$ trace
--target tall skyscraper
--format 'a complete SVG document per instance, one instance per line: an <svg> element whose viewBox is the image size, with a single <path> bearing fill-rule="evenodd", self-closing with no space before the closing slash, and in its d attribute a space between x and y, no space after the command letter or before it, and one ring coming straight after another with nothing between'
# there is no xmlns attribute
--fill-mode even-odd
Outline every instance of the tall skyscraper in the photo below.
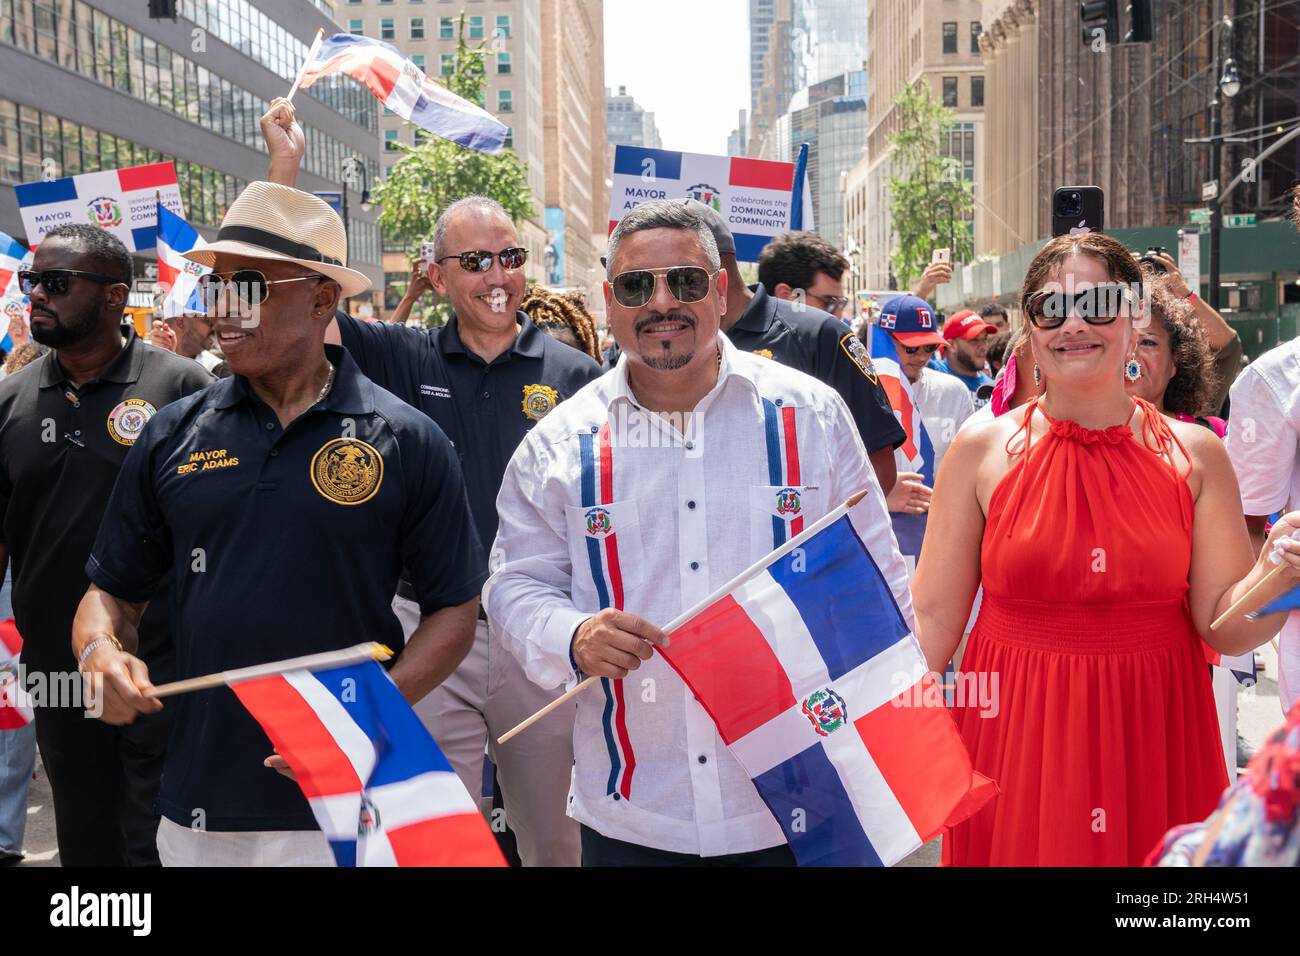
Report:
<svg viewBox="0 0 1300 956"><path fill-rule="evenodd" d="M662 142L652 111L645 110L627 91L625 86L619 86L616 95L606 89L606 135L610 145L627 145L652 148L662 148Z"/></svg>

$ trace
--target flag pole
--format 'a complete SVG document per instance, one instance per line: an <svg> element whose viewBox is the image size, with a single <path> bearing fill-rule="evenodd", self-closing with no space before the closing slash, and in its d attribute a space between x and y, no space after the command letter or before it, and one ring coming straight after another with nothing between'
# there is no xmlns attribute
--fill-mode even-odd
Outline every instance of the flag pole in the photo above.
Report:
<svg viewBox="0 0 1300 956"><path fill-rule="evenodd" d="M1280 576L1287 566L1281 563L1271 571L1232 605L1211 624L1211 630L1217 630L1223 623L1253 602L1257 593L1264 589Z"/></svg>
<svg viewBox="0 0 1300 956"><path fill-rule="evenodd" d="M794 231L799 231L803 229L803 199L804 183L808 156L809 144L805 142L801 144L795 166L792 184L789 217L789 230Z"/></svg>
<svg viewBox="0 0 1300 956"><path fill-rule="evenodd" d="M323 39L323 28L318 28L316 34L297 75L286 97L289 102L291 102L300 85L307 66L311 62Z"/></svg>
<svg viewBox="0 0 1300 956"><path fill-rule="evenodd" d="M816 521L803 531L741 572L710 595L676 617L663 628L664 634L670 634L706 608L733 590L745 581L799 547L807 540L841 518L869 492L867 488L849 497L846 501ZM499 737L497 743L503 744L585 690L600 678L593 676L587 678Z"/></svg>
<svg viewBox="0 0 1300 956"><path fill-rule="evenodd" d="M367 642L345 649L300 657L187 679L157 686L143 695L148 698L161 698L221 686L234 682L277 675L293 670L318 670L343 666L367 660L383 661L393 657L393 651L378 642Z"/></svg>

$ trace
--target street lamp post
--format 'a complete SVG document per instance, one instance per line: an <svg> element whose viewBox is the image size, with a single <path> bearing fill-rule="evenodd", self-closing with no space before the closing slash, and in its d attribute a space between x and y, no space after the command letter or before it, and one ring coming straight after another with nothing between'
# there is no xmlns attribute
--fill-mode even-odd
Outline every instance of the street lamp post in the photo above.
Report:
<svg viewBox="0 0 1300 956"><path fill-rule="evenodd" d="M1211 180L1217 184L1221 169L1223 137L1221 133L1223 101L1236 95L1240 90L1241 82L1231 51L1233 23L1230 17L1222 14L1222 0L1217 0L1216 9L1217 17L1210 34L1213 56L1213 69L1212 76L1215 80L1214 94L1209 106L1209 116L1211 159ZM1216 188L1215 196L1210 201L1210 221L1207 301L1214 310L1220 308L1221 237L1224 190ZM1220 28L1226 31L1230 55L1220 64Z"/></svg>
<svg viewBox="0 0 1300 956"><path fill-rule="evenodd" d="M343 177L342 201L343 219L346 234L349 230L348 193L348 185L354 185L359 178L361 182L362 210L367 212L370 208L369 177L368 171L363 160L354 155L346 157L343 161L341 173Z"/></svg>

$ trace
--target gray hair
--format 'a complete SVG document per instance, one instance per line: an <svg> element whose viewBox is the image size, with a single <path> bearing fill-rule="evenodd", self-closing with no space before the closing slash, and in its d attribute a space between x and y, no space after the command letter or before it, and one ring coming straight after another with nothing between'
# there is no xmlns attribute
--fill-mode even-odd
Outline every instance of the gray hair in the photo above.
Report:
<svg viewBox="0 0 1300 956"><path fill-rule="evenodd" d="M481 195L472 195L457 200L445 208L435 223L433 241L436 257L441 258L452 253L448 253L445 248L446 234L451 220L459 213L471 209L493 215L497 215L513 223L511 216L497 200Z"/></svg>
<svg viewBox="0 0 1300 956"><path fill-rule="evenodd" d="M639 205L623 217L608 238L606 258L607 278L612 280L619 241L628 234L644 230L662 228L692 231L698 239L713 272L722 266L716 241L706 221L688 205L684 204L679 200L652 200Z"/></svg>

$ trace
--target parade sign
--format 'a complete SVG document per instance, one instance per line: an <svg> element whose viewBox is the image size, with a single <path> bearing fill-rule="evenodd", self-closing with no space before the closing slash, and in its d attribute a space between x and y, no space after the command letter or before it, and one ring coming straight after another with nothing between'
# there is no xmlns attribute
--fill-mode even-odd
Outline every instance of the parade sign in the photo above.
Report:
<svg viewBox="0 0 1300 956"><path fill-rule="evenodd" d="M656 199L694 198L719 212L732 230L738 261L756 262L760 252L772 237L789 229L791 193L794 174L794 163L691 153L618 145L615 151L608 230L612 231L620 219L640 203ZM804 229L813 230L813 216L810 190L804 189Z"/></svg>
<svg viewBox="0 0 1300 956"><path fill-rule="evenodd" d="M49 231L59 226L85 222L103 227L116 236L132 252L154 249L158 227L157 198L160 194L164 207L184 218L184 213L174 166L171 161L114 170L98 171L65 178L15 185L15 189L28 242L35 247Z"/></svg>

